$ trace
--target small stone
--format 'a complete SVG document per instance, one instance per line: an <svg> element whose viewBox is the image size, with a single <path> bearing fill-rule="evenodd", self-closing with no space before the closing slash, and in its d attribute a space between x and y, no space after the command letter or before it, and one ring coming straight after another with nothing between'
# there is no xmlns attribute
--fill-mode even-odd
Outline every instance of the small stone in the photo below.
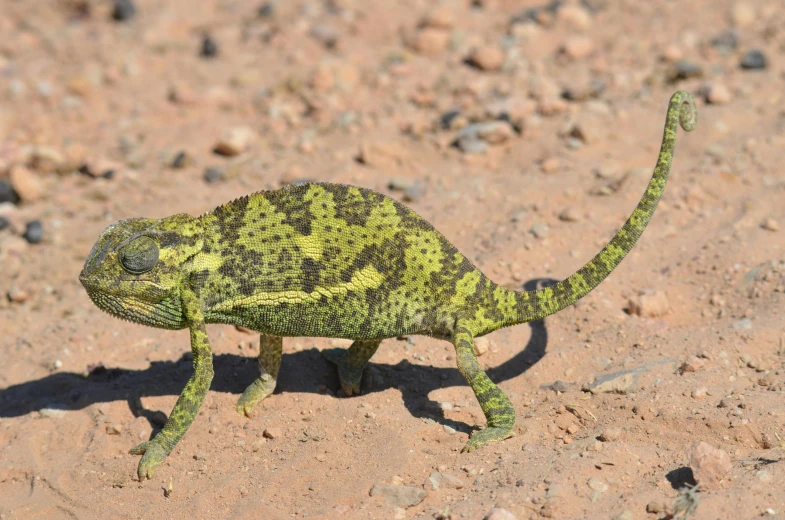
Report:
<svg viewBox="0 0 785 520"><path fill-rule="evenodd" d="M560 167L560 160L556 157L549 157L542 160L540 164L540 167L543 173L547 173L548 174L556 172Z"/></svg>
<svg viewBox="0 0 785 520"><path fill-rule="evenodd" d="M34 220L26 223L26 227L23 236L28 243L33 244L39 244L43 239L43 227L42 223L38 220Z"/></svg>
<svg viewBox="0 0 785 520"><path fill-rule="evenodd" d="M752 4L745 2L737 2L732 6L730 17L734 26L741 28L745 28L750 26L755 22L757 17L755 9Z"/></svg>
<svg viewBox="0 0 785 520"><path fill-rule="evenodd" d="M621 428L611 427L602 432L599 436L599 440L603 442L614 442L619 440L622 436L623 432Z"/></svg>
<svg viewBox="0 0 785 520"><path fill-rule="evenodd" d="M697 399L701 399L707 396L708 392L707 388L703 387L698 387L700 388L695 388L691 393L692 398Z"/></svg>
<svg viewBox="0 0 785 520"><path fill-rule="evenodd" d="M512 137L514 131L509 123L505 121L489 121L491 122L477 123L469 125L459 131L456 138L456 145L463 151L469 153L475 151L474 143L480 142L491 145L504 143Z"/></svg>
<svg viewBox="0 0 785 520"><path fill-rule="evenodd" d="M663 316L670 312L670 305L666 294L662 291L647 289L640 292L637 298L630 299L625 309L629 314L633 314L647 318L651 318Z"/></svg>
<svg viewBox="0 0 785 520"><path fill-rule="evenodd" d="M450 39L450 35L449 31L440 28L430 27L425 27L416 31L409 39L409 46L421 54L431 56L442 53L447 48Z"/></svg>
<svg viewBox="0 0 785 520"><path fill-rule="evenodd" d="M486 45L475 49L468 58L468 63L483 71L495 71L501 68L505 59L505 54L499 47Z"/></svg>
<svg viewBox="0 0 785 520"><path fill-rule="evenodd" d="M605 492L609 489L609 485L601 480L596 478L590 478L587 483L588 487L594 491L601 493Z"/></svg>
<svg viewBox="0 0 785 520"><path fill-rule="evenodd" d="M752 329L752 322L750 318L745 318L734 322L731 326L732 328L738 330L748 330Z"/></svg>
<svg viewBox="0 0 785 520"><path fill-rule="evenodd" d="M594 50L594 44L592 40L585 36L573 36L566 40L562 47L562 52L572 59L581 59L590 55Z"/></svg>
<svg viewBox="0 0 785 520"><path fill-rule="evenodd" d="M703 369L707 362L707 360L696 356L691 356L681 365L680 370L681 373L693 373Z"/></svg>
<svg viewBox="0 0 785 520"><path fill-rule="evenodd" d="M13 188L14 192L18 195L22 202L34 202L40 199L43 193L43 188L41 182L33 172L27 168L21 165L16 165L11 169L9 179Z"/></svg>
<svg viewBox="0 0 785 520"><path fill-rule="evenodd" d="M270 439L274 439L279 438L282 436L282 432L279 428L271 427L269 428L265 428L263 432L263 437Z"/></svg>
<svg viewBox="0 0 785 520"><path fill-rule="evenodd" d="M58 408L44 408L39 411L40 416L43 417L57 419L63 418L66 414L66 410Z"/></svg>
<svg viewBox="0 0 785 520"><path fill-rule="evenodd" d="M194 453L193 458L196 460L206 460L206 455L200 452L195 454Z"/></svg>
<svg viewBox="0 0 785 520"><path fill-rule="evenodd" d="M759 70L767 68L768 60L762 51L757 49L753 49L746 52L741 58L740 63L741 68L747 70Z"/></svg>
<svg viewBox="0 0 785 520"><path fill-rule="evenodd" d="M623 371L604 375L596 378L594 382L583 387L586 390L594 394L605 393L613 393L626 394L632 391L635 385L636 381L635 373L628 371Z"/></svg>
<svg viewBox="0 0 785 520"><path fill-rule="evenodd" d="M8 180L4 179L0 179L0 204L8 202L15 204L19 202L19 197Z"/></svg>
<svg viewBox="0 0 785 520"><path fill-rule="evenodd" d="M779 230L779 225L777 221L773 218L768 218L761 224L761 228L768 231L775 232Z"/></svg>
<svg viewBox="0 0 785 520"><path fill-rule="evenodd" d="M136 13L136 9L132 0L114 0L114 3L112 11L112 19L119 22L124 22L133 18Z"/></svg>
<svg viewBox="0 0 785 520"><path fill-rule="evenodd" d="M211 184L215 183L223 179L224 173L222 169L214 167L209 167L205 169L203 174L203 178L206 183Z"/></svg>
<svg viewBox="0 0 785 520"><path fill-rule="evenodd" d="M444 431L450 435L452 435L456 433L456 430L453 428L447 425L443 425L443 427Z"/></svg>
<svg viewBox="0 0 785 520"><path fill-rule="evenodd" d="M705 89L705 97L706 101L712 104L726 104L732 101L731 91L724 84L718 83L713 83Z"/></svg>
<svg viewBox="0 0 785 520"><path fill-rule="evenodd" d="M10 301L14 303L23 303L28 300L30 296L29 292L21 288L16 286L12 286L7 293L7 296Z"/></svg>
<svg viewBox="0 0 785 520"><path fill-rule="evenodd" d="M419 200L426 194L427 190L427 185L423 182L417 181L412 185L405 190L403 198L405 202L415 202Z"/></svg>
<svg viewBox="0 0 785 520"><path fill-rule="evenodd" d="M501 508L492 508L484 518L484 520L517 520L517 517L511 512L505 509Z"/></svg>
<svg viewBox="0 0 785 520"><path fill-rule="evenodd" d="M557 19L574 28L579 29L587 29L591 24L591 15L588 10L576 5L562 5L557 12Z"/></svg>
<svg viewBox="0 0 785 520"><path fill-rule="evenodd" d="M667 79L672 82L694 78L700 78L703 74L702 68L692 62L685 60L680 60L667 69Z"/></svg>
<svg viewBox="0 0 785 520"><path fill-rule="evenodd" d="M121 424L117 423L114 423L107 425L105 429L106 433L110 435L120 435L123 431L123 427Z"/></svg>
<svg viewBox="0 0 785 520"><path fill-rule="evenodd" d="M768 483L772 481L772 477L768 470L760 470L756 472L755 477L760 481L766 483Z"/></svg>
<svg viewBox="0 0 785 520"><path fill-rule="evenodd" d="M531 225L530 231L536 238L541 239L547 238L549 230L549 227L545 224L541 222L536 222Z"/></svg>
<svg viewBox="0 0 785 520"><path fill-rule="evenodd" d="M721 32L711 40L711 45L716 48L725 53L733 52L738 47L739 41L738 33L733 30L729 29Z"/></svg>
<svg viewBox="0 0 785 520"><path fill-rule="evenodd" d="M647 504L646 508L646 512L652 514L660 514L665 512L665 504L661 502L656 501L652 501Z"/></svg>
<svg viewBox="0 0 785 520"><path fill-rule="evenodd" d="M617 515L612 516L610 520L633 520L633 515L632 511L628 510L623 510L622 512Z"/></svg>
<svg viewBox="0 0 785 520"><path fill-rule="evenodd" d="M450 489L461 489L465 487L465 481L458 477L447 473L439 472L432 472L424 483L424 487L429 490L437 491L441 488Z"/></svg>
<svg viewBox="0 0 785 520"><path fill-rule="evenodd" d="M669 63L673 63L677 62L683 58L683 52L680 46L673 44L668 44L664 49L662 54L662 58L665 62Z"/></svg>
<svg viewBox="0 0 785 520"><path fill-rule="evenodd" d="M220 155L229 156L235 156L240 154L247 150L256 138L256 133L252 128L245 126L241 126L228 129L214 147L214 152Z"/></svg>
<svg viewBox="0 0 785 520"><path fill-rule="evenodd" d="M578 222L581 218L580 212L574 207L566 207L559 215L559 219L566 222Z"/></svg>
<svg viewBox="0 0 785 520"><path fill-rule="evenodd" d="M728 476L732 469L732 464L729 456L724 450L713 447L705 442L701 441L693 445L690 456L690 465L696 482L706 489L715 486Z"/></svg>
<svg viewBox="0 0 785 520"><path fill-rule="evenodd" d="M474 349L477 356L482 356L488 351L490 343L489 339L482 337L474 338L473 342L474 344Z"/></svg>
<svg viewBox="0 0 785 520"><path fill-rule="evenodd" d="M186 151L179 151L173 155L169 164L172 168L179 169L184 168L192 163L192 159Z"/></svg>
<svg viewBox="0 0 785 520"><path fill-rule="evenodd" d="M334 26L326 24L317 24L311 27L310 34L312 37L323 45L326 49L334 49L338 44L340 33Z"/></svg>
<svg viewBox="0 0 785 520"><path fill-rule="evenodd" d="M203 34L199 53L201 57L209 59L216 57L219 53L219 49L217 43L209 33Z"/></svg>
<svg viewBox="0 0 785 520"><path fill-rule="evenodd" d="M375 484L370 491L370 496L380 496L385 502L394 507L408 508L416 505L423 501L427 494L425 490L421 488L410 486L397 485Z"/></svg>
<svg viewBox="0 0 785 520"><path fill-rule="evenodd" d="M257 10L257 15L262 18L267 18L272 17L275 13L275 6L274 2L264 2Z"/></svg>

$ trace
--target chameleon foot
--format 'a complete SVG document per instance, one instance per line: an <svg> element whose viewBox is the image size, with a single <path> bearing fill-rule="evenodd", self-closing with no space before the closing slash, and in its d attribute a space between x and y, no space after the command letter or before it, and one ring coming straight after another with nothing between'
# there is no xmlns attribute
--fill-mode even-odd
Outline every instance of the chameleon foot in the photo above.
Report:
<svg viewBox="0 0 785 520"><path fill-rule="evenodd" d="M133 455L143 455L139 463L137 473L140 482L146 479L151 479L157 466L169 455L154 439L142 443L130 450L129 453Z"/></svg>
<svg viewBox="0 0 785 520"><path fill-rule="evenodd" d="M474 432L467 443L462 450L462 453L467 453L481 447L490 442L501 441L514 436L514 433L510 427L487 427L486 429Z"/></svg>
<svg viewBox="0 0 785 520"><path fill-rule="evenodd" d="M347 363L347 350L340 348L322 350L323 357L337 366L341 386L346 396L359 395L363 369L365 365L355 366Z"/></svg>
<svg viewBox="0 0 785 520"><path fill-rule="evenodd" d="M264 374L252 382L246 389L237 402L236 409L238 413L247 417L252 417L252 411L257 404L265 398L274 392L277 382L275 378L268 374Z"/></svg>

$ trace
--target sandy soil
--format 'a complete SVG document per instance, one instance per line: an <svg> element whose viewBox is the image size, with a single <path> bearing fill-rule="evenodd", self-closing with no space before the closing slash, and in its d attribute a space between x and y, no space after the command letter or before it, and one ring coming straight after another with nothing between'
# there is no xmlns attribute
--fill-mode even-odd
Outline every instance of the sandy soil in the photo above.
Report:
<svg viewBox="0 0 785 520"><path fill-rule="evenodd" d="M109 0L0 1L0 197L22 200L0 205L0 313L0 519L111 518L493 518L663 519L697 505L694 518L785 518L785 401L785 250L785 145L785 6L780 2L590 0L553 6L513 0L283 1L261 11L258 0L137 1L135 17L115 22ZM662 204L638 246L605 282L580 303L544 321L497 331L488 337L480 361L517 407L518 435L470 454L459 454L470 432L485 423L480 408L456 369L451 344L422 336L385 341L366 372L362 396L343 398L335 373L317 351L344 342L314 338L286 338L280 386L250 421L234 413L234 402L254 376L259 337L227 326L210 326L217 377L194 425L150 481L136 481L137 458L126 451L160 429L190 373L188 333L161 331L115 320L92 305L76 277L94 241L109 222L131 216L161 217L183 211L196 215L241 195L305 179L358 184L404 199L498 283L517 288L567 276L595 254L625 220L641 195L656 159L668 97L679 88L695 93L701 119L695 133L679 133L674 169ZM461 126L496 120L489 138L453 146ZM223 135L234 130L237 156L214 154ZM720 450L700 461L692 453L698 440ZM388 494L369 495L373 486L387 484ZM585 391L596 378L609 384Z"/></svg>

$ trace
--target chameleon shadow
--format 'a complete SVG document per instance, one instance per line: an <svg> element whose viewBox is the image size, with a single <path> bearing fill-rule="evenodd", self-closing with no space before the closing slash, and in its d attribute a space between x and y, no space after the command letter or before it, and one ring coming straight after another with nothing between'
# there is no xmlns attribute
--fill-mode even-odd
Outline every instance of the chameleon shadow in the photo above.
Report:
<svg viewBox="0 0 785 520"><path fill-rule="evenodd" d="M44 409L81 410L93 404L121 400L127 401L134 416L145 416L156 431L163 425L163 418L159 412L145 409L140 400L144 397L179 394L193 371L190 357L187 353L177 361L156 361L144 370L99 367L87 375L71 372L60 372L38 379L0 389L0 418L16 417ZM466 424L446 418L438 403L430 400L428 396L433 390L467 384L456 368L445 368L411 364L407 359L394 365L370 362L366 368L362 389L363 395L395 388L401 392L404 405L414 417L431 419L469 434L473 428ZM284 354L276 393L316 393L325 391L319 387L340 388L335 368L321 356L317 348ZM249 383L259 374L256 358L230 354L220 354L213 357L215 374L211 387L213 391L241 394ZM532 332L529 341L523 350L501 365L487 370L489 377L497 384L525 373L545 355L548 337L545 321L529 322ZM552 281L536 279L526 283L523 288L529 291Z"/></svg>

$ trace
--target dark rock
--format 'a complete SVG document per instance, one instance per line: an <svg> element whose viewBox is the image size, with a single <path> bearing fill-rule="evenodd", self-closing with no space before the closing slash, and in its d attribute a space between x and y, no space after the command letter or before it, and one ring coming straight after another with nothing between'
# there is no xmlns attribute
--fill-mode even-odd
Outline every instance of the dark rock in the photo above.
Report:
<svg viewBox="0 0 785 520"><path fill-rule="evenodd" d="M445 112L441 115L440 120L440 124L443 129L447 130L451 128L451 124L456 118L460 116L460 111L454 109Z"/></svg>
<svg viewBox="0 0 785 520"><path fill-rule="evenodd" d="M217 43L210 34L205 33L202 38L200 50L200 56L208 59L216 57L218 55L219 51Z"/></svg>
<svg viewBox="0 0 785 520"><path fill-rule="evenodd" d="M746 52L742 57L740 63L741 68L747 70L758 70L765 69L769 63L763 52L758 49L753 49Z"/></svg>
<svg viewBox="0 0 785 520"><path fill-rule="evenodd" d="M203 178L206 183L210 184L215 183L223 179L223 170L218 168L210 167L211 168L206 168L203 174Z"/></svg>
<svg viewBox="0 0 785 520"><path fill-rule="evenodd" d="M702 68L696 64L685 60L680 60L669 68L667 73L668 79L672 82L693 78L701 77L703 74Z"/></svg>
<svg viewBox="0 0 785 520"><path fill-rule="evenodd" d="M173 158L171 162L171 167L177 169L183 168L188 165L189 161L189 157L185 151L179 151Z"/></svg>
<svg viewBox="0 0 785 520"><path fill-rule="evenodd" d="M23 236L29 243L33 244L37 244L41 242L43 238L43 228L42 223L38 220L34 220L27 223L25 231Z"/></svg>
<svg viewBox="0 0 785 520"><path fill-rule="evenodd" d="M739 43L739 37L737 31L730 29L726 29L720 33L711 40L711 45L719 50L727 53L736 49Z"/></svg>
<svg viewBox="0 0 785 520"><path fill-rule="evenodd" d="M258 8L257 13L259 17L266 18L272 17L275 13L275 4L272 2L265 2Z"/></svg>
<svg viewBox="0 0 785 520"><path fill-rule="evenodd" d="M19 197L8 180L6 179L0 179L0 203L9 202L16 204L19 202Z"/></svg>
<svg viewBox="0 0 785 520"><path fill-rule="evenodd" d="M112 19L119 22L127 21L134 17L136 13L136 8L132 0L114 0L114 4L112 12Z"/></svg>

